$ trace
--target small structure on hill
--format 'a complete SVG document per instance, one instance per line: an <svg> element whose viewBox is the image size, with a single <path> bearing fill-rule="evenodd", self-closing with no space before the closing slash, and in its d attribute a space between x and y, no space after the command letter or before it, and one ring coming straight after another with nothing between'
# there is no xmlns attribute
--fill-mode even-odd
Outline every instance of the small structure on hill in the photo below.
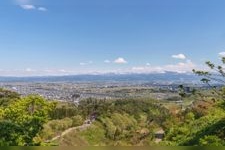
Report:
<svg viewBox="0 0 225 150"><path fill-rule="evenodd" d="M165 131L162 129L161 129L155 132L155 140L156 138L155 142L158 143L162 141L165 135Z"/></svg>

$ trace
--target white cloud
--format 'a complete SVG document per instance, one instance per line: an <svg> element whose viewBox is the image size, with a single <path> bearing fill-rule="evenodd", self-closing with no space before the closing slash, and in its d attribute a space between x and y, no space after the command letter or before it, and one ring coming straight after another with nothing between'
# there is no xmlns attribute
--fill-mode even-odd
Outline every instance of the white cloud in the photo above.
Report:
<svg viewBox="0 0 225 150"><path fill-rule="evenodd" d="M196 65L192 62L190 61L192 60L188 60L184 63L170 64L162 66L144 66L134 67L131 69L133 73L164 73L169 71L169 72L186 73L192 72L192 69L197 69L197 65Z"/></svg>
<svg viewBox="0 0 225 150"><path fill-rule="evenodd" d="M150 66L151 64L150 63L146 63L146 66Z"/></svg>
<svg viewBox="0 0 225 150"><path fill-rule="evenodd" d="M38 7L38 10L41 11L47 11L47 8L43 7Z"/></svg>
<svg viewBox="0 0 225 150"><path fill-rule="evenodd" d="M33 10L37 8L33 5L20 5L20 7L26 10Z"/></svg>
<svg viewBox="0 0 225 150"><path fill-rule="evenodd" d="M154 65L149 66L145 65L141 66L137 66L125 68L120 68L112 70L112 69L107 70L95 69L89 69L91 68L85 69L85 67L84 67L80 70L75 68L67 69L63 68L57 69L45 68L37 70L31 68L12 70L4 70L0 69L0 72L1 76L54 76L69 75L88 74L100 74L113 73L118 74L137 73L164 73L170 71L168 72L185 73L191 73L192 69L203 70L202 66L198 66L189 60L185 62L175 64L171 64L158 66L152 66ZM81 65L87 65L87 63L81 63Z"/></svg>
<svg viewBox="0 0 225 150"><path fill-rule="evenodd" d="M183 54L178 54L176 55L172 55L172 58L179 59L186 59L186 56Z"/></svg>
<svg viewBox="0 0 225 150"><path fill-rule="evenodd" d="M26 10L31 10L44 11L42 12L49 10L47 8L43 7L37 7L35 2L34 4L34 1L30 0L29 0L14 0L14 4L18 5L22 8Z"/></svg>
<svg viewBox="0 0 225 150"><path fill-rule="evenodd" d="M184 63L180 63L173 65L168 65L164 66L165 71L169 71L181 73L192 72L192 70L196 68L196 65L189 60L190 61L188 61Z"/></svg>
<svg viewBox="0 0 225 150"><path fill-rule="evenodd" d="M34 5L26 4L24 5L20 5L20 7L26 10L33 10L44 11L42 12L47 11L47 8L43 7L37 7Z"/></svg>
<svg viewBox="0 0 225 150"><path fill-rule="evenodd" d="M109 60L104 60L104 63L111 63L111 61Z"/></svg>
<svg viewBox="0 0 225 150"><path fill-rule="evenodd" d="M225 52L220 52L218 55L221 57L225 57Z"/></svg>
<svg viewBox="0 0 225 150"><path fill-rule="evenodd" d="M117 58L115 61L114 59L114 63L119 64L126 64L127 62L124 58L121 57Z"/></svg>

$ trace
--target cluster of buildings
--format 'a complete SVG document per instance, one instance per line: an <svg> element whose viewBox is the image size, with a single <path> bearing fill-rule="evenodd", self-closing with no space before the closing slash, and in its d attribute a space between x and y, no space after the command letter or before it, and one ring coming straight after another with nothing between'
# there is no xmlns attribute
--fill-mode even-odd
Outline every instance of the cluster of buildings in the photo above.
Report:
<svg viewBox="0 0 225 150"><path fill-rule="evenodd" d="M164 99L170 96L175 96L172 94L176 93L177 95L179 89L178 85L173 84L171 85L167 84L163 84L139 83L117 82L78 82L74 83L70 82L55 82L51 83L41 82L38 83L34 82L4 82L0 83L0 87L15 91L24 96L32 94L37 94L46 98L50 100L69 101L78 102L82 99L89 98L106 99L119 98L132 97L143 96L147 96L158 99ZM184 86L185 93L190 93L193 88L188 86Z"/></svg>

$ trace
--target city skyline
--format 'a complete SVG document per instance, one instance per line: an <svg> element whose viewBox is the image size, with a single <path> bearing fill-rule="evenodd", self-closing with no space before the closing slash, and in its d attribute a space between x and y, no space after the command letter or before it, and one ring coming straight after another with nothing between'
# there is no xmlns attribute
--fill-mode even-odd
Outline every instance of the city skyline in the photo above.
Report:
<svg viewBox="0 0 225 150"><path fill-rule="evenodd" d="M91 74L114 73L163 73L167 71L182 73L189 73L193 69L204 69L204 61L209 60L218 63L220 57L225 56L225 34L224 1L213 2L208 0L191 1L184 1L174 0L170 1L160 0L144 0L140 1L134 0L125 0L122 2L118 0L108 1L104 1L100 0L92 1L85 0L81 2L77 1L61 1L57 0L53 3L49 0L11 0L11 1L0 1L0 51L1 55L0 64L0 76L34 76L57 75Z"/></svg>

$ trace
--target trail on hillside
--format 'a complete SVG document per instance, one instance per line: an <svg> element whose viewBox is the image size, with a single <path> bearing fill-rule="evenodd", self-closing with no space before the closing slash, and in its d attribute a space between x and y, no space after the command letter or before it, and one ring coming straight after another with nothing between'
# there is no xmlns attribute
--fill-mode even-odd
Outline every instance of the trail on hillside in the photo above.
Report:
<svg viewBox="0 0 225 150"><path fill-rule="evenodd" d="M75 130L79 130L77 129L82 130L84 130L91 126L91 122L90 124L84 124L80 126L70 128L64 131L59 135L54 137L50 140L47 141L47 143L55 141L69 133Z"/></svg>

